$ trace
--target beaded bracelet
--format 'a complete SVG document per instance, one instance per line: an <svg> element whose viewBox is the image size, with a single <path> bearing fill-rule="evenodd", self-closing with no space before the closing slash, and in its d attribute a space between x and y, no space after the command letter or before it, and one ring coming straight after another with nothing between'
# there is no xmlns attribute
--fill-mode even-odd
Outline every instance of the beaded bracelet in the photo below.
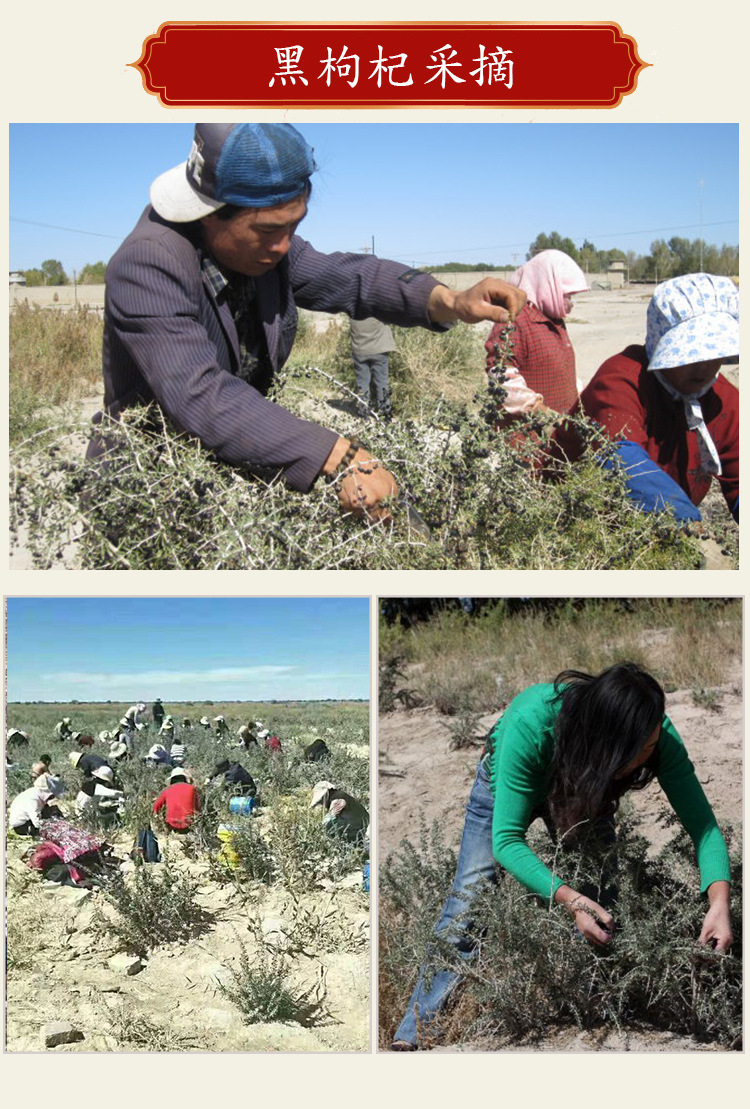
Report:
<svg viewBox="0 0 750 1109"><path fill-rule="evenodd" d="M349 442L349 446L339 463L334 470L326 476L327 483L332 484L345 474L350 467L358 450L363 449L363 445L357 436L352 436Z"/></svg>

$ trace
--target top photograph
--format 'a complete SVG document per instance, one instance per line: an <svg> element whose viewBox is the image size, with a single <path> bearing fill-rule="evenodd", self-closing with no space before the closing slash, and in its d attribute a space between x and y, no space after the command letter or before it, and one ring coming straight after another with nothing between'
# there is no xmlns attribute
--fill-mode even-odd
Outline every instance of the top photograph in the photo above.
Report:
<svg viewBox="0 0 750 1109"><path fill-rule="evenodd" d="M10 128L10 566L11 570L482 569L738 569L739 520L739 128L735 124L213 123L192 124L13 124Z"/></svg>

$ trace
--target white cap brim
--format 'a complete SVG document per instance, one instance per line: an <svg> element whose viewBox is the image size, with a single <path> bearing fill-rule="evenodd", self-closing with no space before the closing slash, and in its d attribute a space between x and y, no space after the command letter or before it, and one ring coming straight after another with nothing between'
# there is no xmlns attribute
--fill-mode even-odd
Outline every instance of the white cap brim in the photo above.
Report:
<svg viewBox="0 0 750 1109"><path fill-rule="evenodd" d="M150 200L153 207L161 217L172 222L190 222L205 217L225 206L224 202L219 202L203 195L195 190L188 181L186 174L187 163L183 162L162 174L154 180L150 188Z"/></svg>

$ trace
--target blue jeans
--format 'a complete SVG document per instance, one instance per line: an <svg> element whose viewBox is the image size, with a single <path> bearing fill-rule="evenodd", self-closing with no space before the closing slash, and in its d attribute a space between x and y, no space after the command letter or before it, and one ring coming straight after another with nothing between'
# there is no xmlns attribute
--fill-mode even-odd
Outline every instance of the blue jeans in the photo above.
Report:
<svg viewBox="0 0 750 1109"><path fill-rule="evenodd" d="M471 958L476 943L476 932L469 917L472 890L483 878L495 882L497 877L496 866L492 850L492 831L493 799L484 763L480 761L476 779L468 801L458 860L456 876L450 893L434 932L454 945L463 958ZM439 970L433 974L423 965L408 1004L406 1013L394 1036L394 1040L417 1045L418 1031L423 1034L442 1010L461 978L460 972L451 970Z"/></svg>
<svg viewBox="0 0 750 1109"><path fill-rule="evenodd" d="M453 945L462 959L472 959L481 927L477 928L471 917L471 903L482 879L497 882L498 871L492 849L492 825L494 801L490 788L490 781L482 758L467 805L455 879L434 933ZM408 1003L406 1012L392 1040L415 1045L440 1014L462 977L460 971L444 969L430 974L429 953ZM613 814L608 813L594 822L592 830L594 840L606 850L616 842ZM604 889L582 886L579 890L605 906L617 896L616 886L608 880ZM546 807L535 812L533 818L541 815L553 839L558 836Z"/></svg>
<svg viewBox="0 0 750 1109"><path fill-rule="evenodd" d="M371 385L374 386L375 397L373 407L377 411L381 411L387 414L390 404L389 373L388 356L384 352L362 359L352 356L354 368L357 391L362 404L369 410L371 403Z"/></svg>

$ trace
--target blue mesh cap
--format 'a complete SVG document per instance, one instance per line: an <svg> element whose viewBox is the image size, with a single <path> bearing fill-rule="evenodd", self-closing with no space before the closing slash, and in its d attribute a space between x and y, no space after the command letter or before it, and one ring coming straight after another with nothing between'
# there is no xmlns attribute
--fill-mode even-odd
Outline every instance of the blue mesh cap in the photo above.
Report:
<svg viewBox="0 0 750 1109"><path fill-rule="evenodd" d="M151 185L150 196L152 205L163 218L175 222L186 222L202 218L226 204L255 208L273 207L288 202L309 188L310 178L316 167L312 148L291 124L244 124L198 124L195 128L193 144L187 161L161 175Z"/></svg>

